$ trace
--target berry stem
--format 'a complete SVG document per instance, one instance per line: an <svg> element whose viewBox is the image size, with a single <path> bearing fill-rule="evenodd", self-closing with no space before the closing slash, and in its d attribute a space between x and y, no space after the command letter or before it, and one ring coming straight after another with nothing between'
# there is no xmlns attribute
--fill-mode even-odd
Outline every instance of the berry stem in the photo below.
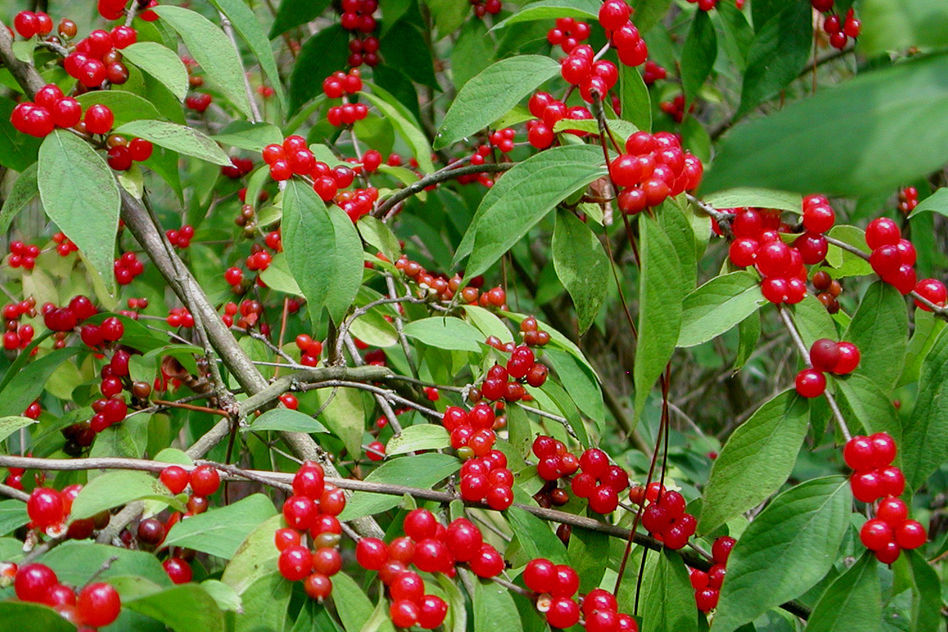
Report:
<svg viewBox="0 0 948 632"><path fill-rule="evenodd" d="M777 310L799 352L805 363L808 367L812 366L809 360L809 352L794 324L791 316L783 306L777 305ZM824 394L831 409L835 419L845 440L849 441L852 436L840 409L832 394L825 390Z"/></svg>
<svg viewBox="0 0 948 632"><path fill-rule="evenodd" d="M387 198L371 213L373 217L381 218L386 216L387 212L400 202L421 192L430 186L453 179L459 176L489 172L502 172L511 168L518 163L487 163L480 165L469 165L448 170L442 169L426 176L408 186L397 191Z"/></svg>

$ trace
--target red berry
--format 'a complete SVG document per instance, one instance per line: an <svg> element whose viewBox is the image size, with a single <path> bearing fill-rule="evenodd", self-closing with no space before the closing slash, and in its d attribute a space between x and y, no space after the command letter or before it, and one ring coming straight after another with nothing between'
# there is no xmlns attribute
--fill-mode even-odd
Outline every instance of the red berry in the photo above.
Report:
<svg viewBox="0 0 948 632"><path fill-rule="evenodd" d="M375 538L361 538L356 545L356 559L360 566L368 570L379 570L388 558L388 549L386 545L382 540Z"/></svg>
<svg viewBox="0 0 948 632"><path fill-rule="evenodd" d="M107 106L99 104L91 105L86 111L84 118L86 129L89 133L96 134L106 134L112 129L114 118L113 114Z"/></svg>
<svg viewBox="0 0 948 632"><path fill-rule="evenodd" d="M36 602L43 602L50 589L59 582L56 575L49 567L42 564L34 563L19 567L14 578L14 588L17 598L23 601Z"/></svg>
<svg viewBox="0 0 948 632"><path fill-rule="evenodd" d="M811 346L809 352L809 358L813 368L819 371L831 371L835 368L839 361L841 356L836 342L827 338L822 338L815 341Z"/></svg>
<svg viewBox="0 0 948 632"><path fill-rule="evenodd" d="M403 525L403 529L406 535L416 541L435 536L438 523L434 515L428 509L419 508L411 511L406 515Z"/></svg>
<svg viewBox="0 0 948 632"><path fill-rule="evenodd" d="M878 519L869 519L863 526L860 531L860 539L867 548L874 551L881 550L890 542L894 540L894 533L891 527L885 521Z"/></svg>
<svg viewBox="0 0 948 632"><path fill-rule="evenodd" d="M601 25L606 31L614 31L624 26L629 20L631 13L630 6L623 0L608 0L599 8L598 18Z"/></svg>
<svg viewBox="0 0 948 632"><path fill-rule="evenodd" d="M421 627L425 629L432 629L436 628L442 624L446 616L448 609L447 603L442 599L434 595L425 595L420 606L417 623Z"/></svg>
<svg viewBox="0 0 948 632"><path fill-rule="evenodd" d="M835 374L840 375L845 375L851 373L858 366L861 356L860 352L857 346L849 342L842 342L837 345L837 349L839 353L839 359L831 371Z"/></svg>
<svg viewBox="0 0 948 632"><path fill-rule="evenodd" d="M874 501L878 498L886 493L882 479L876 471L859 472L853 474L850 480L851 489L854 496L859 501L868 503Z"/></svg>
<svg viewBox="0 0 948 632"><path fill-rule="evenodd" d="M873 220L867 227L865 235L867 244L873 250L882 246L891 245L897 245L901 237L901 233L897 224L891 219L883 217Z"/></svg>
<svg viewBox="0 0 948 632"><path fill-rule="evenodd" d="M103 627L109 625L118 617L121 607L121 602L118 592L109 583L97 582L85 586L78 594L76 604L77 617L82 624L92 627Z"/></svg>
<svg viewBox="0 0 948 632"><path fill-rule="evenodd" d="M312 572L312 555L306 547L300 546L291 546L283 550L278 559L278 568L281 575L285 578L291 581L297 581L303 579Z"/></svg>
<svg viewBox="0 0 948 632"><path fill-rule="evenodd" d="M925 529L922 524L914 520L906 520L895 531L896 542L900 548L912 550L923 545L927 539L927 535Z"/></svg>
<svg viewBox="0 0 948 632"><path fill-rule="evenodd" d="M164 468L160 474L160 480L169 490L173 494L181 493L187 486L190 478L188 472L179 466L174 465Z"/></svg>
<svg viewBox="0 0 948 632"><path fill-rule="evenodd" d="M888 524L896 530L902 523L906 521L908 514L908 509L905 503L901 499L894 497L890 497L882 500L879 504L876 510L876 517Z"/></svg>
<svg viewBox="0 0 948 632"><path fill-rule="evenodd" d="M728 558L733 547L737 543L734 538L727 536L721 536L714 541L712 548L712 556L715 562L721 564L726 564Z"/></svg>
<svg viewBox="0 0 948 632"><path fill-rule="evenodd" d="M27 502L27 511L31 521L40 529L61 524L65 517L65 512L61 493L55 489L39 487L33 490Z"/></svg>
<svg viewBox="0 0 948 632"><path fill-rule="evenodd" d="M198 467L191 472L190 477L191 488L195 495L206 497L211 495L217 491L220 485L220 477L216 469L208 465L204 465Z"/></svg>
<svg viewBox="0 0 948 632"><path fill-rule="evenodd" d="M418 621L420 610L419 605L415 602L404 599L400 599L392 602L389 611L389 616L393 624L398 627L405 628L409 628L415 625Z"/></svg>
<svg viewBox="0 0 948 632"><path fill-rule="evenodd" d="M552 627L563 629L570 628L578 622L580 615L580 610L578 604L568 597L560 597L552 600L550 607L546 614L547 621Z"/></svg>
<svg viewBox="0 0 948 632"><path fill-rule="evenodd" d="M825 391L826 385L826 379L822 372L812 369L804 369L799 372L795 379L795 387L798 394L806 398L811 398L819 396Z"/></svg>
<svg viewBox="0 0 948 632"><path fill-rule="evenodd" d="M480 577L485 578L493 577L501 573L504 568L504 562L503 558L497 550L492 546L486 543L481 546L480 551L469 563L471 570Z"/></svg>

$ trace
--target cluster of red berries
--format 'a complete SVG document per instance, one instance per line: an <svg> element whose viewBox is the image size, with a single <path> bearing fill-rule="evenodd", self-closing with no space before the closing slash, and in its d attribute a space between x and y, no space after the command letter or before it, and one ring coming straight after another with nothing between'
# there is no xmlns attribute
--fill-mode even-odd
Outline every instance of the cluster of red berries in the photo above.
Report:
<svg viewBox="0 0 948 632"><path fill-rule="evenodd" d="M123 16L128 0L98 0L98 10L101 16L107 20L117 20ZM153 11L147 9L153 8L159 4L158 0L138 0L138 5L146 10L138 12L138 17L145 21L151 22L158 19L158 15Z"/></svg>
<svg viewBox="0 0 948 632"><path fill-rule="evenodd" d="M357 222L360 218L370 213L374 207L375 203L378 199L379 193L375 187L369 187L362 189L356 189L344 191L338 194L334 199L335 203L343 210L353 223Z"/></svg>
<svg viewBox="0 0 948 632"><path fill-rule="evenodd" d="M300 334L296 336L295 343L301 354L300 364L307 366L317 366L323 347L322 341L315 340L307 334Z"/></svg>
<svg viewBox="0 0 948 632"><path fill-rule="evenodd" d="M562 442L546 435L538 435L532 445L532 452L538 458L537 469L538 475L546 481L555 481L562 477L568 477L575 473L580 467L580 461Z"/></svg>
<svg viewBox="0 0 948 632"><path fill-rule="evenodd" d="M579 460L580 472L574 476L571 482L571 489L577 497L588 499L590 509L601 514L608 514L615 510L618 505L619 494L629 487L629 477L625 470L617 465L611 465L607 454L599 449L592 448L584 451Z"/></svg>
<svg viewBox="0 0 948 632"><path fill-rule="evenodd" d="M350 41L348 46L350 53L347 60L348 65L354 68L364 64L373 67L380 63L380 59L378 54L379 48L379 40L373 36L362 39L355 38Z"/></svg>
<svg viewBox="0 0 948 632"><path fill-rule="evenodd" d="M490 145L497 148L500 152L505 154L510 152L514 149L515 130L511 128L506 128L492 132L489 138ZM472 164L478 164L473 162L472 158Z"/></svg>
<svg viewBox="0 0 948 632"><path fill-rule="evenodd" d="M625 0L606 0L599 9L598 18L601 25L606 31L612 44L616 49L620 61L627 66L637 66L642 64L647 60L648 52L646 43L630 19L632 10Z"/></svg>
<svg viewBox="0 0 948 632"><path fill-rule="evenodd" d="M861 30L861 21L855 17L853 8L849 8L844 19L840 18L839 14L833 13L825 17L823 24L823 30L829 37L829 42L832 47L841 50L845 48L849 38L855 39L859 37ZM821 0L814 0L813 4L816 5ZM831 8L833 2L829 2ZM821 4L826 4L825 1Z"/></svg>
<svg viewBox="0 0 948 632"><path fill-rule="evenodd" d="M116 281L120 285L128 285L138 276L144 272L144 265L133 251L129 251L122 254L114 263L113 270Z"/></svg>
<svg viewBox="0 0 948 632"><path fill-rule="evenodd" d="M36 487L31 493L27 501L27 513L30 520L29 527L43 532L53 537L62 536L66 531L66 519L70 512L72 501L78 493L78 489L73 493L68 494L52 488L42 487Z"/></svg>
<svg viewBox="0 0 948 632"><path fill-rule="evenodd" d="M312 175L317 164L315 157L308 147L305 139L300 136L294 135L286 138L281 145L275 144L267 145L262 152L262 158L269 167L271 177L277 181L287 180L294 175Z"/></svg>
<svg viewBox="0 0 948 632"><path fill-rule="evenodd" d="M78 251L78 247L62 232L57 232L52 237L53 241L57 244L56 247L57 252L60 256L65 257L74 252Z"/></svg>
<svg viewBox="0 0 948 632"><path fill-rule="evenodd" d="M140 138L135 138L130 141L121 136L112 134L108 137L106 142L108 147L107 158L108 163L111 168L118 171L128 171L134 162L140 162L150 159L154 148L150 141Z"/></svg>
<svg viewBox="0 0 948 632"><path fill-rule="evenodd" d="M689 567L690 582L695 592L696 605L699 610L706 613L715 608L718 602L720 589L726 574L725 565L736 540L728 536L721 536L714 541L712 548L712 559L714 563L707 572Z"/></svg>
<svg viewBox="0 0 948 632"><path fill-rule="evenodd" d="M453 578L458 563L464 563L479 577L490 578L499 574L505 566L503 558L495 548L484 541L480 530L466 518L457 518L445 528L428 509L419 508L407 513L403 525L405 536L399 537L388 543L376 538L361 538L356 545L356 559L359 565L368 570L378 571L380 580L388 589L388 594L391 601L389 613L392 621L398 627L409 628L416 625L426 629L433 629L441 625L447 613L447 604L437 596L424 594L424 581L419 574L407 568L411 564L423 572L442 572Z"/></svg>
<svg viewBox="0 0 948 632"><path fill-rule="evenodd" d="M409 259L406 255L401 255L394 265L396 269L404 273L408 279L420 285L418 295L423 298L429 294L436 295L441 301L451 301L460 290L461 301L469 305L479 305L483 307L494 307L503 309L506 304L506 292L502 287L498 286L483 291L484 279L480 276L471 279L465 287L461 288L462 278L458 273L449 278L445 274L433 272L425 269L420 263Z"/></svg>
<svg viewBox="0 0 948 632"><path fill-rule="evenodd" d="M872 551L880 562L891 564L897 559L902 549L914 549L920 547L927 539L925 528L917 521L908 519L908 507L898 496L904 491L905 483L904 475L898 467L891 465L897 453L897 447L892 437L881 431L870 436L854 436L845 445L843 455L846 463L853 471L850 482L854 497L862 502L873 503L877 500L882 499L875 508L875 517L867 521L860 530L860 538L863 544Z"/></svg>
<svg viewBox="0 0 948 632"><path fill-rule="evenodd" d="M824 373L828 372L837 375L846 375L852 372L858 366L861 355L857 346L850 342L836 342L829 339L823 338L815 341L811 346L809 352L809 363L811 367L800 371L795 378L795 386L797 393L806 398L814 398L824 393L826 386L826 379Z"/></svg>
<svg viewBox="0 0 948 632"><path fill-rule="evenodd" d="M697 3L699 10L705 11L709 11L715 8L719 0L688 0L689 3Z"/></svg>
<svg viewBox="0 0 948 632"><path fill-rule="evenodd" d="M874 272L904 295L914 291L936 305L944 306L948 297L944 284L936 279L924 279L916 283L916 273L914 267L917 255L915 248L910 241L901 237L901 232L896 222L884 217L873 220L867 227L865 235L867 245L872 249L869 262ZM926 311L930 311L929 307L916 299L916 305Z"/></svg>
<svg viewBox="0 0 948 632"><path fill-rule="evenodd" d="M508 402L518 401L523 399L525 392L524 383L528 384L533 387L538 388L544 384L548 376L549 370L544 364L537 362L533 350L527 345L523 344L514 348L505 366L496 364L489 369L480 389L482 396L489 401L497 401L502 399Z"/></svg>
<svg viewBox="0 0 948 632"><path fill-rule="evenodd" d="M347 126L351 125L358 121L365 119L368 115L368 108L366 104L357 102L355 103L346 103L342 105L330 107L327 113L327 119L330 124L336 127Z"/></svg>
<svg viewBox="0 0 948 632"><path fill-rule="evenodd" d="M252 271L263 271L267 269L272 261L272 256L265 250L262 249L253 253L246 258L245 263L248 269Z"/></svg>
<svg viewBox="0 0 948 632"><path fill-rule="evenodd" d="M685 98L683 94L677 94L671 101L661 102L659 105L660 109L670 117L677 123L681 123L685 115ZM688 113L694 113L696 106L694 101L688 109Z"/></svg>
<svg viewBox="0 0 948 632"><path fill-rule="evenodd" d="M173 328L183 327L184 328L192 328L194 325L193 315L184 307L177 307L169 310L168 316L166 318L166 323Z"/></svg>
<svg viewBox="0 0 948 632"><path fill-rule="evenodd" d="M568 54L581 42L589 38L590 32L588 24L570 17L556 18L555 26L548 31L546 37L548 42L553 46L559 45L564 53Z"/></svg>
<svg viewBox="0 0 948 632"><path fill-rule="evenodd" d="M167 240L175 247L181 249L185 249L189 247L195 232L194 227L188 224L184 224L178 229L169 229L165 232Z"/></svg>
<svg viewBox="0 0 948 632"><path fill-rule="evenodd" d="M630 491L630 501L639 505L646 504L642 517L642 524L655 539L663 542L666 547L676 550L683 548L694 533L697 523L695 517L685 511L686 501L678 491L667 490L657 482L653 482L647 487L635 486Z"/></svg>
<svg viewBox="0 0 948 632"><path fill-rule="evenodd" d="M83 629L106 627L116 620L121 610L121 599L115 588L108 583L96 582L85 585L78 593L72 588L61 583L53 570L44 564L32 563L16 569L14 579L14 590L18 599L25 602L39 603L52 607L65 619Z"/></svg>
<svg viewBox="0 0 948 632"><path fill-rule="evenodd" d="M470 4L474 7L475 15L479 18L483 19L487 14L496 15L502 10L502 4L501 0L469 0Z"/></svg>
<svg viewBox="0 0 948 632"><path fill-rule="evenodd" d="M659 80L663 80L667 78L667 72L665 68L650 60L647 60L644 66L642 75L644 83L649 87Z"/></svg>
<svg viewBox="0 0 948 632"><path fill-rule="evenodd" d="M254 164L252 160L248 158L232 157L231 160L231 165L221 167L221 174L231 179L238 179L248 174L253 170Z"/></svg>
<svg viewBox="0 0 948 632"><path fill-rule="evenodd" d="M610 175L614 184L621 189L617 196L618 206L625 214L636 214L647 208L658 206L667 198L698 187L703 174L703 165L697 157L682 149L679 137L667 132L659 132L654 135L641 131L630 135L625 144L626 152L612 161L609 167Z"/></svg>
<svg viewBox="0 0 948 632"><path fill-rule="evenodd" d="M187 96L185 100L185 106L189 109L198 113L204 113L210 106L213 100L212 94L204 93L198 93Z"/></svg>
<svg viewBox="0 0 948 632"><path fill-rule="evenodd" d="M40 255L40 250L38 246L31 244L27 244L18 240L10 242L9 246L10 254L7 261L11 268L17 268L21 267L27 270L32 270L35 264L35 259Z"/></svg>
<svg viewBox="0 0 948 632"><path fill-rule="evenodd" d="M50 330L56 332L65 332L72 331L76 326L97 313L96 308L88 298L82 295L77 295L71 299L67 306L57 307L51 303L45 303L41 309L44 319L45 326Z"/></svg>
<svg viewBox="0 0 948 632"><path fill-rule="evenodd" d="M341 18L341 25L345 30L366 33L370 33L375 30L377 26L377 22L373 15L378 7L378 0L343 0L341 4L342 13Z"/></svg>
<svg viewBox="0 0 948 632"><path fill-rule="evenodd" d="M53 22L49 15L44 12L20 11L14 18L13 24L14 28L19 35L25 39L29 39L36 35L44 36L49 34L52 30L53 26Z"/></svg>
<svg viewBox="0 0 948 632"><path fill-rule="evenodd" d="M337 71L324 79L322 85L323 91L327 98L333 99L342 98L346 95L350 95L355 94L362 90L363 85L360 71L356 68L352 68L348 74L341 71Z"/></svg>
<svg viewBox="0 0 948 632"><path fill-rule="evenodd" d="M85 89L97 89L107 80L113 84L124 84L128 79L128 69L122 62L122 54L118 51L137 42L137 33L133 28L125 26L116 26L111 32L100 29L94 30L76 44L72 51L64 59L64 67L67 73L78 81Z"/></svg>
<svg viewBox="0 0 948 632"><path fill-rule="evenodd" d="M555 139L554 127L557 122L564 119L571 120L585 120L592 119L592 115L586 107L582 106L568 107L564 102L556 100L549 92L538 92L530 97L528 104L529 111L536 119L529 120L526 124L528 142L537 149L544 149L552 145ZM570 134L570 129L565 131Z"/></svg>
<svg viewBox="0 0 948 632"><path fill-rule="evenodd" d="M60 88L54 84L48 84L35 93L35 102L23 102L16 105L13 110L10 117L11 124L19 132L40 138L44 137L51 133L56 127L65 128L73 127L80 123L82 116L82 109L77 100L71 97L64 96Z"/></svg>
<svg viewBox="0 0 948 632"><path fill-rule="evenodd" d="M235 325L240 329L248 330L259 323L259 327L262 334L269 336L270 331L269 326L265 323L260 323L264 312L263 306L261 302L256 300L243 300L239 306L232 302L225 303L225 313L221 320L229 327L235 324L233 317L239 312L240 316Z"/></svg>
<svg viewBox="0 0 948 632"><path fill-rule="evenodd" d="M911 186L900 189L898 196L898 210L907 215L918 206L918 192L916 187Z"/></svg>
<svg viewBox="0 0 948 632"><path fill-rule="evenodd" d="M575 597L579 589L580 580L577 572L571 566L564 564L557 565L545 558L535 558L525 565L522 577L527 588L537 594L536 607L543 615L551 627L559 629L567 629L579 623L581 614L585 619L585 631L590 632L637 632L639 626L629 614L619 613L616 598L606 590L595 588L581 598L582 607Z"/></svg>
<svg viewBox="0 0 948 632"><path fill-rule="evenodd" d="M513 487L514 477L512 471L506 467L506 459L503 453L497 450L488 450L486 454L468 458L461 468L460 493L463 499L470 502L485 502L494 510L501 511L511 506L513 502ZM479 451L488 443L488 435L494 435L491 428L477 428L472 422L461 419L452 431L452 446L460 433L456 431L465 428L470 435L467 444L458 448L459 455ZM487 407L484 422L495 423L493 412ZM479 404L468 414L468 419L478 419L478 407L486 405Z"/></svg>
<svg viewBox="0 0 948 632"><path fill-rule="evenodd" d="M579 86L581 98L586 102L601 101L618 80L618 69L612 62L604 59L594 60L595 53L590 45L577 45L570 52L568 56L561 61L561 77L572 85Z"/></svg>
<svg viewBox="0 0 948 632"><path fill-rule="evenodd" d="M36 316L35 305L35 299L31 298L20 302L7 304L2 308L2 315L5 321L5 331L3 337L3 348L9 351L26 348L32 341L35 333L34 328L31 324L18 322L23 315ZM29 416L25 412L23 416ZM27 412L31 411L28 406ZM37 411L39 406L37 402Z"/></svg>
<svg viewBox="0 0 948 632"><path fill-rule="evenodd" d="M209 465L199 466L189 471L179 465L170 465L162 470L159 476L160 480L171 493L175 495L182 493L190 486L191 493L188 505L189 511L192 515L203 512L207 507L208 503L207 499L220 489L221 479L217 469ZM194 504L190 501L198 499Z"/></svg>

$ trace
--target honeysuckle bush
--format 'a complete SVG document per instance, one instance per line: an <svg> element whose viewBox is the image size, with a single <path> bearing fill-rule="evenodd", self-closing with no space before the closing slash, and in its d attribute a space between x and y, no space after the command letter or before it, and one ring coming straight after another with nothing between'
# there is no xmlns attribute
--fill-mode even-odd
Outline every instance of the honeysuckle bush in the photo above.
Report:
<svg viewBox="0 0 948 632"><path fill-rule="evenodd" d="M12 2L0 1L0 226L6 234L1 287L5 296L0 413L0 629L21 630L452 630L718 631L939 630L946 610L948 447L945 220L948 152L948 5L938 0L537 0L373 0Z"/></svg>

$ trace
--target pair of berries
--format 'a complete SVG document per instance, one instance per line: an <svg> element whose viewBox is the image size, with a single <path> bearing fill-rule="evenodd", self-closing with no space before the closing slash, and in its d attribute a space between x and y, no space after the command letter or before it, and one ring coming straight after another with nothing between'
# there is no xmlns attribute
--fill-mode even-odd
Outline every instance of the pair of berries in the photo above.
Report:
<svg viewBox="0 0 948 632"><path fill-rule="evenodd" d="M184 307L177 307L169 310L168 316L166 318L166 323L173 328L183 327L184 328L192 328L194 325L193 315Z"/></svg>
<svg viewBox="0 0 948 632"><path fill-rule="evenodd" d="M116 281L119 285L128 285L138 276L142 274L144 270L143 264L134 252L129 251L122 254L113 264L113 270Z"/></svg>
<svg viewBox="0 0 948 632"><path fill-rule="evenodd" d="M53 235L53 241L57 244L56 248L57 252L60 256L65 257L74 252L78 251L78 247L62 232L58 232Z"/></svg>
<svg viewBox="0 0 948 632"><path fill-rule="evenodd" d="M515 131L511 128L503 128L492 133L489 138L490 145L497 148L500 152L505 154L511 152L514 147ZM474 164L473 158L471 163Z"/></svg>
<svg viewBox="0 0 948 632"><path fill-rule="evenodd" d="M41 313L43 314L45 326L52 331L59 332L72 331L80 323L97 313L97 309L85 295L77 295L71 299L67 306L57 307L51 303L47 303L42 306Z"/></svg>
<svg viewBox="0 0 948 632"><path fill-rule="evenodd" d="M630 135L625 144L626 152L612 161L609 166L610 175L613 182L620 190L617 197L618 206L625 214L635 214L649 207L658 206L667 198L698 187L703 173L702 161L682 148L678 136L667 132L659 132L653 135L642 131Z"/></svg>
<svg viewBox="0 0 948 632"><path fill-rule="evenodd" d="M52 30L53 26L52 20L48 14L44 12L20 11L14 18L13 24L14 28L19 35L25 39L29 39L36 35L44 36L49 34Z"/></svg>
<svg viewBox="0 0 948 632"><path fill-rule="evenodd" d="M562 442L545 435L538 435L532 445L532 452L538 458L537 469L538 474L544 481L555 481L562 477L568 477L575 473L580 467L580 461Z"/></svg>
<svg viewBox="0 0 948 632"><path fill-rule="evenodd" d="M216 469L208 465L199 466L190 471L176 465L171 465L161 471L159 478L172 494L180 494L190 485L193 494L202 497L208 497L217 491L220 486L220 475Z"/></svg>
<svg viewBox="0 0 948 632"><path fill-rule="evenodd" d="M221 174L231 179L238 179L248 174L253 170L254 164L252 160L247 158L231 157L231 165L221 167Z"/></svg>
<svg viewBox="0 0 948 632"><path fill-rule="evenodd" d="M869 262L874 272L881 277L883 281L892 285L904 295L913 291L916 286L916 274L914 268L917 256L916 250L909 240L902 238L900 229L897 223L891 219L883 217L874 220L867 226L865 234L866 243L872 251L869 258Z"/></svg>
<svg viewBox="0 0 948 632"><path fill-rule="evenodd" d="M818 397L826 390L826 379L824 373L828 372L837 375L846 375L852 372L858 366L861 356L860 352L857 346L849 342L837 342L824 338L814 341L809 351L809 361L811 368L800 370L795 379L795 386L797 393L806 398Z"/></svg>
<svg viewBox="0 0 948 632"><path fill-rule="evenodd" d="M17 569L14 578L14 590L18 599L22 601L45 604L52 607L62 616L73 623L94 628L105 627L117 619L121 609L121 602L119 594L110 584L99 582L87 584L77 593L71 588L60 583L54 571L43 564L33 563Z"/></svg>
<svg viewBox="0 0 948 632"><path fill-rule="evenodd" d="M32 341L35 332L33 326L29 324L24 324L17 326L14 322L13 329L8 329L3 336L3 348L9 351L26 348Z"/></svg>
<svg viewBox="0 0 948 632"><path fill-rule="evenodd" d="M555 26L548 31L546 37L548 42L553 46L559 45L564 53L568 54L581 42L589 38L590 32L588 24L570 17L562 17L556 19Z"/></svg>
<svg viewBox="0 0 948 632"><path fill-rule="evenodd" d="M580 473L575 475L571 481L571 489L577 497L588 499L590 509L601 514L608 514L615 510L618 505L619 496L629 485L628 475L624 469L617 465L611 465L607 454L601 450L592 448L585 451L579 458Z"/></svg>
<svg viewBox="0 0 948 632"><path fill-rule="evenodd" d="M189 95L185 100L185 106L189 109L198 113L204 113L210 106L213 100L212 95L205 93L196 93L198 94Z"/></svg>
<svg viewBox="0 0 948 632"><path fill-rule="evenodd" d="M442 424L449 433L452 448L459 451L458 456L466 460L475 457L484 457L491 453L496 437L493 427L496 417L493 409L485 403L478 403L469 412L458 406L449 406L442 415Z"/></svg>
<svg viewBox="0 0 948 632"><path fill-rule="evenodd" d="M524 383L536 388L542 386L546 381L549 371L547 367L541 363L536 362L532 349L524 344L515 347L505 367L497 363L489 369L480 389L481 394L486 400L493 401L504 400L508 402L520 401L528 394L525 388Z"/></svg>
<svg viewBox="0 0 948 632"><path fill-rule="evenodd" d="M900 189L898 196L898 210L907 215L918 206L918 192L916 187L911 186Z"/></svg>
<svg viewBox="0 0 948 632"><path fill-rule="evenodd" d="M667 78L667 70L651 60L647 60L644 66L642 75L644 83L649 87L659 80L663 80Z"/></svg>
<svg viewBox="0 0 948 632"><path fill-rule="evenodd" d="M130 141L119 135L110 135L107 140L108 151L107 156L108 163L111 168L118 171L128 171L134 162L141 162L150 158L154 148L150 141L140 138L135 138Z"/></svg>
<svg viewBox="0 0 948 632"><path fill-rule="evenodd" d="M48 135L56 128L69 128L78 125L82 119L82 107L75 98L65 96L57 84L48 84L36 92L33 102L23 102L14 107L10 119L12 125L18 131L35 137L42 138ZM111 111L105 106L100 106L91 117L92 128L99 129L105 124L98 119L106 110L111 117ZM106 131L111 128L112 121L109 119ZM85 127L89 132L89 121ZM101 107L106 109L100 113Z"/></svg>
<svg viewBox="0 0 948 632"><path fill-rule="evenodd" d="M327 98L334 99L341 98L348 94L350 95L355 94L362 90L363 85L361 77L361 72L357 69L353 67L348 74L341 71L337 71L324 79L322 83L323 91Z"/></svg>
<svg viewBox="0 0 948 632"><path fill-rule="evenodd" d="M496 15L502 10L502 4L501 0L469 0L470 4L474 7L476 17L483 19L487 14Z"/></svg>
<svg viewBox="0 0 948 632"><path fill-rule="evenodd" d="M342 11L341 20L341 25L345 30L366 33L370 33L376 29L377 23L372 14L378 9L378 0L343 0L341 7Z"/></svg>
<svg viewBox="0 0 948 632"><path fill-rule="evenodd" d="M718 602L720 589L726 573L725 568L727 560L736 541L733 537L721 536L714 541L712 548L712 559L714 563L707 572L692 568L688 569L691 584L695 592L696 605L699 610L706 613L715 608Z"/></svg>
<svg viewBox="0 0 948 632"><path fill-rule="evenodd" d="M603 59L595 60L595 52L590 45L577 45L570 52L568 56L561 61L561 76L570 84L579 87L581 98L587 102L601 101L618 80L618 70L612 62Z"/></svg>
<svg viewBox="0 0 948 632"><path fill-rule="evenodd" d="M350 53L347 60L348 65L354 68L364 64L374 68L381 61L378 54L379 48L379 39L373 36L362 39L354 39L350 40L348 45Z"/></svg>

